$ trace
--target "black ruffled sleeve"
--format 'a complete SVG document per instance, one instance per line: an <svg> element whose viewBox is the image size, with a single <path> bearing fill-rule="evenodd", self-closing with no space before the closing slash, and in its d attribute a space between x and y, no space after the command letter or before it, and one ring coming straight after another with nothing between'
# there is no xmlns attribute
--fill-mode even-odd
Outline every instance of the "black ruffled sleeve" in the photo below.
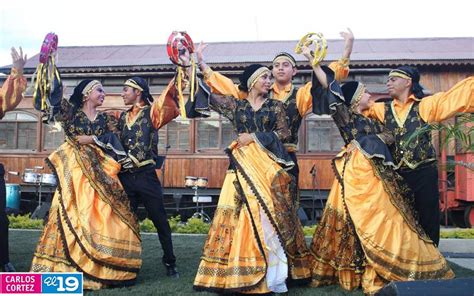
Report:
<svg viewBox="0 0 474 296"><path fill-rule="evenodd" d="M104 151L107 154L116 160L124 166L131 164L131 160L127 156L127 154L120 140L120 132L118 128L118 120L113 116L108 114L104 114L106 119L105 120L105 129L107 132L102 135L96 136L95 134L93 137L95 144L101 147Z"/></svg>
<svg viewBox="0 0 474 296"><path fill-rule="evenodd" d="M356 138L355 141L356 144L365 156L370 159L375 157L382 160L383 165L387 165L395 167L395 165L390 151L388 147L378 135L379 134L370 134L368 135L364 135Z"/></svg>
<svg viewBox="0 0 474 296"><path fill-rule="evenodd" d="M312 96L313 113L319 115L333 115L336 111L336 106L344 103L344 99L342 91L339 84L335 79L334 73L329 67L323 66L322 69L326 74L327 79L329 87L327 89L323 87L319 81L313 73L312 78L312 86L310 91Z"/></svg>
<svg viewBox="0 0 474 296"><path fill-rule="evenodd" d="M191 118L202 117L209 117L211 109L217 112L231 121L233 121L234 117L234 113L236 108L236 103L234 98L230 96L224 96L211 93L209 88L202 80L198 80L198 89L194 97L194 101L188 100L185 107L186 111L187 117Z"/></svg>
<svg viewBox="0 0 474 296"><path fill-rule="evenodd" d="M290 138L291 132L290 132L286 118L286 112L283 103L275 100L273 100L274 107L273 110L274 116L276 116L276 125L273 131L269 132L257 132L253 133L253 137L255 141L262 149L266 151L269 156L283 167L286 168L290 168L294 166L294 163L289 155L288 155L286 147L283 144Z"/></svg>

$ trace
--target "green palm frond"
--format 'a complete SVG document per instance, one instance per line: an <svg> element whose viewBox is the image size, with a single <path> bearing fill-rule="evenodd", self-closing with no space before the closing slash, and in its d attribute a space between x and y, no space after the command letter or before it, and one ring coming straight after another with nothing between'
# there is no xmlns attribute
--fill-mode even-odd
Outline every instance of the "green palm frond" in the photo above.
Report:
<svg viewBox="0 0 474 296"><path fill-rule="evenodd" d="M474 114L467 113L465 114L459 115L456 119L455 123L434 123L423 127L418 129L412 134L408 138L404 143L404 147L408 149L408 145L418 137L426 133L430 133L434 131L443 132L439 134L444 134L442 138L440 138L440 142L443 148L454 140L461 150L465 152L474 152Z"/></svg>
<svg viewBox="0 0 474 296"><path fill-rule="evenodd" d="M426 133L430 133L436 130L440 135L440 144L441 148L445 148L450 143L455 141L457 150L463 152L474 152L474 114L467 113L465 114L459 115L454 123L447 122L445 123L436 123L428 125L418 129L412 134L408 138L403 145L405 149L409 149L408 145L418 137ZM461 166L473 171L474 171L474 163L458 161L448 161L445 165L450 167Z"/></svg>

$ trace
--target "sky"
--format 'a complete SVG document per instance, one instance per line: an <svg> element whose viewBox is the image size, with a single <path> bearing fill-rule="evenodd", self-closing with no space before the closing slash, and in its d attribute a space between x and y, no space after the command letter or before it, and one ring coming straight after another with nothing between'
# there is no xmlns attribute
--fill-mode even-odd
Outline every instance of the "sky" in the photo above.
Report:
<svg viewBox="0 0 474 296"><path fill-rule="evenodd" d="M322 32L327 39L339 38L339 32L350 27L354 33L357 43L357 38L470 37L474 37L474 30L471 1L457 0L445 1L387 0L297 0L232 0L173 0L169 1L151 0L146 1L138 0L131 1L117 0L104 1L96 0L26 0L4 1L0 5L0 66L11 63L10 48L21 46L29 57L38 53L45 35L49 32L55 32L59 37L59 46L127 45L132 44L164 44L172 30L186 30L196 43L202 40L208 42L296 40L308 32Z"/></svg>

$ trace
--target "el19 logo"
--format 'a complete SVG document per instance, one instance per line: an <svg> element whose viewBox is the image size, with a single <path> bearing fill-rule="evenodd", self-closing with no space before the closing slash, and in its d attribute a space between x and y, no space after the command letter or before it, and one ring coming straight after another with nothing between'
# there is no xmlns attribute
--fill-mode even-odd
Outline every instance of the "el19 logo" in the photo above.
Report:
<svg viewBox="0 0 474 296"><path fill-rule="evenodd" d="M83 277L82 273L42 273L42 293L72 294L82 295L83 291L83 286L82 288L83 281Z"/></svg>

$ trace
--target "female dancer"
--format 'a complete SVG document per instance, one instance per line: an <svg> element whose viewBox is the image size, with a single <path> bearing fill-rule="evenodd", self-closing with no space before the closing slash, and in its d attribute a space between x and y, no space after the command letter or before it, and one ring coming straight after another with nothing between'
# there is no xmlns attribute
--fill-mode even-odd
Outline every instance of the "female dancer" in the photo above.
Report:
<svg viewBox="0 0 474 296"><path fill-rule="evenodd" d="M200 89L189 111L190 115L196 116L209 112L209 107L231 120L238 137L226 151L231 161L231 168L226 175L214 218L206 241L194 284L195 290L208 290L220 292L230 291L252 293L287 292L286 279L300 280L310 278L310 255L304 240L304 236L291 195L290 188L291 178L286 171L294 165L283 144L290 135L283 103L265 97L271 86L271 71L262 65L254 64L246 68L240 78L242 90L248 93L248 97L244 100L210 94L206 86L200 83Z"/></svg>
<svg viewBox="0 0 474 296"><path fill-rule="evenodd" d="M141 241L137 217L130 211L129 201L117 177L121 165L110 156L111 154L121 161L126 160L124 151L115 135L116 120L111 116L96 110L105 100L105 92L100 82L96 80L84 80L76 87L68 102L56 95L53 110L58 113L53 117L63 125L67 141L46 159L58 177L58 187L54 195L48 219L34 254L31 271L38 272L84 272L84 289L98 289L106 286L125 285L133 283L141 266ZM93 136L95 144L79 145L86 136Z"/></svg>
<svg viewBox="0 0 474 296"><path fill-rule="evenodd" d="M346 83L341 87L335 81L331 70L314 66L317 78L313 82L313 112L319 114L330 113L339 129L346 145L333 161L333 167L336 177L330 192L321 221L316 230L310 247L315 259L313 267L313 285L318 286L339 283L342 288L349 290L362 286L364 293L373 294L389 281L398 281L451 278L454 276L445 259L417 222L413 208L411 191L394 169L395 165L387 146L395 141L393 135L385 130L381 124L365 117L361 113L370 107L371 99L362 83L353 81ZM305 56L311 58L309 50L305 49Z"/></svg>

